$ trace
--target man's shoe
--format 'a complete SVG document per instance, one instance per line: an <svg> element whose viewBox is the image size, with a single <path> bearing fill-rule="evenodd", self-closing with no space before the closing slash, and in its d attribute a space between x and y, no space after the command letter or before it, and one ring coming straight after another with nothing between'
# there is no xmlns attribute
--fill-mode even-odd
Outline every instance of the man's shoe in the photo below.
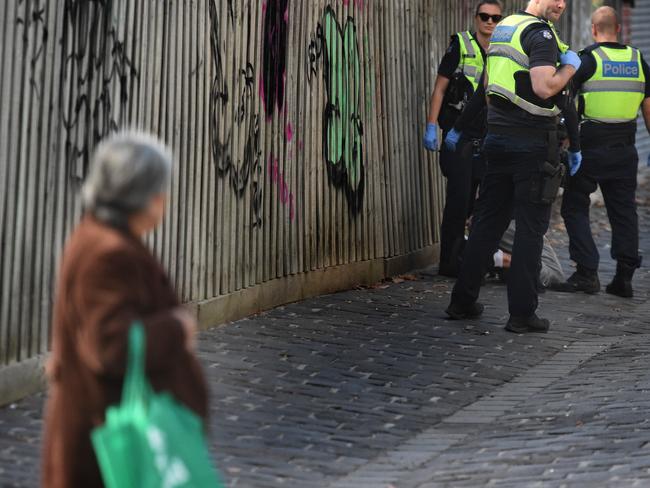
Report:
<svg viewBox="0 0 650 488"><path fill-rule="evenodd" d="M633 297L632 278L635 271L636 267L623 263L617 263L617 268L616 273L611 283L606 286L606 292L620 297L629 298Z"/></svg>
<svg viewBox="0 0 650 488"><path fill-rule="evenodd" d="M484 306L478 302L474 302L473 304L467 305L461 305L457 303L451 303L445 311L450 318L454 320L473 319L478 318L482 314L484 310Z"/></svg>
<svg viewBox="0 0 650 488"><path fill-rule="evenodd" d="M510 317L505 327L505 330L515 333L521 334L524 333L545 333L549 330L550 324L549 320L540 318L535 314L528 317L520 317L510 316Z"/></svg>
<svg viewBox="0 0 650 488"><path fill-rule="evenodd" d="M566 282L554 284L548 288L556 291L573 293L580 292L584 292L588 294L594 294L599 292L601 286L599 280L597 271L587 269L578 264L577 270L568 278Z"/></svg>

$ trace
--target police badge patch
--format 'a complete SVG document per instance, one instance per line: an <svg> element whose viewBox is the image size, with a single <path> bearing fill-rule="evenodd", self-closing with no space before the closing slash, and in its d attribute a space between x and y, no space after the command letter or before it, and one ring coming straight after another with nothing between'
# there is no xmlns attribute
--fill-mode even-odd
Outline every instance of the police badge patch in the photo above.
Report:
<svg viewBox="0 0 650 488"><path fill-rule="evenodd" d="M542 30L542 36L547 39L549 40L553 39L553 37L552 33L548 30L544 30L543 32Z"/></svg>

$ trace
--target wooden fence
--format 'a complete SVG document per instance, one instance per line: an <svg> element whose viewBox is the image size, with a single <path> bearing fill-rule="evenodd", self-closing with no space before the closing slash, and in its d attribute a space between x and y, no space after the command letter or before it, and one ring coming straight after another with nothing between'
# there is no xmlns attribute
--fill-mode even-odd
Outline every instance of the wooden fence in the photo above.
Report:
<svg viewBox="0 0 650 488"><path fill-rule="evenodd" d="M470 27L475 1L455 0L3 0L0 15L0 367L40 356L48 350L50 314L58 259L67 236L80 218L79 192L96 142L118 128L133 127L157 133L176 153L170 208L163 226L149 241L172 277L183 300L201 306L263 286L277 295L252 307L238 307L239 314L297 298L285 280L340 269L338 287L383 276L388 270L352 276L364 264L417 255L433 262L444 191L435 156L423 151L421 140L437 65L451 33ZM217 305L207 322L218 322L221 310ZM393 272L416 262L405 260ZM312 283L312 293L325 291Z"/></svg>

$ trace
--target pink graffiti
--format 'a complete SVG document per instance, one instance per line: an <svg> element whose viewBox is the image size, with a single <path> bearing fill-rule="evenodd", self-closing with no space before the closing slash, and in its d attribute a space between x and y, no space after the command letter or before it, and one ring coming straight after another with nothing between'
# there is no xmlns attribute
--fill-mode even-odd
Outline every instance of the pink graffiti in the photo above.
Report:
<svg viewBox="0 0 650 488"><path fill-rule="evenodd" d="M287 142L291 142L293 138L293 130L291 122L287 122L285 129L285 138Z"/></svg>
<svg viewBox="0 0 650 488"><path fill-rule="evenodd" d="M364 4L363 0L354 0L354 2L357 8L362 10L363 8L363 4ZM343 0L343 4L345 7L349 7L350 1L351 0Z"/></svg>
<svg viewBox="0 0 650 488"><path fill-rule="evenodd" d="M272 181L277 187L279 191L278 196L282 205L286 207L288 204L289 210L289 217L291 221L295 221L295 199L293 194L289 189L284 176L279 168L278 159L270 155L268 162L268 170Z"/></svg>

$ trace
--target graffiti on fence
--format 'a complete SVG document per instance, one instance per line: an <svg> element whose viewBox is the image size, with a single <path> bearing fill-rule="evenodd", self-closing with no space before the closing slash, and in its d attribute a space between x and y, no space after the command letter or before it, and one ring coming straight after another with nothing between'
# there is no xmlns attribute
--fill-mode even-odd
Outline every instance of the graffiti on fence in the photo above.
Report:
<svg viewBox="0 0 650 488"><path fill-rule="evenodd" d="M288 16L289 0L267 0L263 3L264 21L263 46L262 48L263 64L260 82L260 92L264 106L267 120L271 119L276 109L281 112L284 104L286 77L288 26Z"/></svg>
<svg viewBox="0 0 650 488"><path fill-rule="evenodd" d="M250 184L251 190L251 222L253 227L262 226L262 185L258 182L262 172L260 142L259 116L254 109L254 91L255 69L251 62L246 62L243 68L239 69L232 92L236 94L234 99L235 107L230 106L230 89L226 80L221 49L222 40L222 27L217 11L219 0L209 0L210 44L214 74L211 86L209 107L210 117L210 143L212 163L216 166L218 177L229 178L230 187L238 198L242 198ZM243 149L235 150L233 140L233 133L235 129L245 135ZM233 64L237 66L237 59L233 59ZM234 15L231 6L229 14Z"/></svg>
<svg viewBox="0 0 650 488"><path fill-rule="evenodd" d="M60 41L62 55L59 102L60 116L65 135L66 164L71 175L82 179L86 174L90 152L97 142L111 132L116 130L125 119L131 80L138 78L138 73L127 53L124 40L120 39L115 19L116 13L113 0L64 0L62 34ZM119 88L117 99L113 96L116 82Z"/></svg>
<svg viewBox="0 0 650 488"><path fill-rule="evenodd" d="M290 191L284 175L279 166L278 159L270 155L268 159L268 173L271 177L272 183L276 186L278 191L277 195L280 202L284 207L288 207L290 221L295 221L295 199L294 194Z"/></svg>
<svg viewBox="0 0 650 488"><path fill-rule="evenodd" d="M355 23L353 17L348 17L343 28L338 22L335 13L331 7L327 7L324 13L322 26L324 43L323 67L327 98L323 119L323 150L329 176L334 185L345 189L348 202L352 213L356 214L362 207L364 188L364 174L362 146L363 128L359 111L360 95L360 69L359 49Z"/></svg>
<svg viewBox="0 0 650 488"><path fill-rule="evenodd" d="M310 42L307 49L307 77L308 83L311 83L312 79L318 74L318 65L323 53L324 45L324 37L321 23L318 22L315 33L312 33L310 37Z"/></svg>
<svg viewBox="0 0 650 488"><path fill-rule="evenodd" d="M354 3L358 9L362 10L364 5L364 4L363 0L354 0ZM343 0L343 5L348 8L351 2L350 0Z"/></svg>
<svg viewBox="0 0 650 488"><path fill-rule="evenodd" d="M45 8L41 6L41 0L36 0L27 8L31 7L31 11L27 11L24 17L19 15L16 20L16 24L23 26L23 41L26 45L30 36L30 30L34 31L33 37L36 44L32 50L32 54L30 64L31 68L30 72L29 85L31 89L39 99L41 94L39 83L35 78L35 66L44 56L45 47L48 39L48 31L44 18Z"/></svg>

